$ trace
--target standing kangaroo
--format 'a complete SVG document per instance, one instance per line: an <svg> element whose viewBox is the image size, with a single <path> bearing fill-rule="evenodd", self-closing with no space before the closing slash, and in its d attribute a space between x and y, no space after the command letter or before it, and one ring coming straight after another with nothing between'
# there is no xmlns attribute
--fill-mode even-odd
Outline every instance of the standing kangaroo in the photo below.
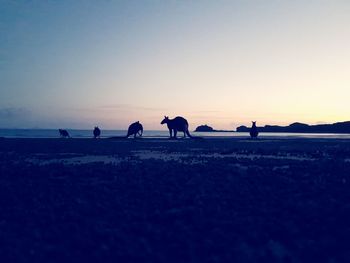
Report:
<svg viewBox="0 0 350 263"><path fill-rule="evenodd" d="M174 118L175 119L169 119L169 117L168 116L164 116L164 118L161 123L162 124L167 124L167 126L169 130L170 135L170 139L174 138L175 140L177 137L177 132L179 131L183 132L184 136L185 137L186 137L186 133L190 138L201 138L199 137L193 137L189 132L188 128L189 126L187 120L184 118L179 116ZM174 135L173 133L174 131Z"/></svg>
<svg viewBox="0 0 350 263"><path fill-rule="evenodd" d="M250 134L251 138L257 138L258 134L258 130L256 125L256 121L252 121L252 126L250 130Z"/></svg>

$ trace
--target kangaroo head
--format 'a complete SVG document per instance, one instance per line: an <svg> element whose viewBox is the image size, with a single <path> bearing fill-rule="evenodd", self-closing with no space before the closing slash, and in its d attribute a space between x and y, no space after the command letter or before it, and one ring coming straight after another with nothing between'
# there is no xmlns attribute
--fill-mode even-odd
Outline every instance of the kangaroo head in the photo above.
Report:
<svg viewBox="0 0 350 263"><path fill-rule="evenodd" d="M252 121L252 125L255 126L256 126L256 121Z"/></svg>
<svg viewBox="0 0 350 263"><path fill-rule="evenodd" d="M168 122L169 121L169 117L168 116L164 116L164 118L161 123L162 124L164 124Z"/></svg>

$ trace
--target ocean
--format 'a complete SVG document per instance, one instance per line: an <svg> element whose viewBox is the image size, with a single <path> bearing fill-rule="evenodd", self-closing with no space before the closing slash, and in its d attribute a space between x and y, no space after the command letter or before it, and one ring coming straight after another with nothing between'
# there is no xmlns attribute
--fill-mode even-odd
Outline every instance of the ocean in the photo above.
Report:
<svg viewBox="0 0 350 263"><path fill-rule="evenodd" d="M11 138L59 138L59 134L58 130L54 129L0 129L0 137ZM350 139L350 134L310 133L260 133L258 137L267 138L275 137L282 138L287 138L291 137L296 138L329 138L346 139ZM239 132L193 132L192 130L191 134L195 136L210 137L243 137L241 138L249 137L249 133ZM142 137L155 138L165 138L169 136L169 132L166 130L145 130ZM68 131L72 138L92 138L93 136L92 130L84 130L72 129ZM126 135L127 131L125 130L102 130L101 135L102 138L105 138L113 136L122 136ZM178 137L182 137L183 132L178 133Z"/></svg>

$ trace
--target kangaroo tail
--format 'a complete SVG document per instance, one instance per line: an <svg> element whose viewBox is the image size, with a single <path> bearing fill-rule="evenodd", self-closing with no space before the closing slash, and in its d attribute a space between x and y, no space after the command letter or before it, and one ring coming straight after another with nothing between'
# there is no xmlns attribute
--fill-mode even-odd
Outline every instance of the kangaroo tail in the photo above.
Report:
<svg viewBox="0 0 350 263"><path fill-rule="evenodd" d="M189 132L189 130L186 130L186 133L188 137L193 138L194 138Z"/></svg>
<svg viewBox="0 0 350 263"><path fill-rule="evenodd" d="M188 136L189 137L192 139L204 139L201 137L195 136L195 137L190 134L188 130L186 130L186 133Z"/></svg>

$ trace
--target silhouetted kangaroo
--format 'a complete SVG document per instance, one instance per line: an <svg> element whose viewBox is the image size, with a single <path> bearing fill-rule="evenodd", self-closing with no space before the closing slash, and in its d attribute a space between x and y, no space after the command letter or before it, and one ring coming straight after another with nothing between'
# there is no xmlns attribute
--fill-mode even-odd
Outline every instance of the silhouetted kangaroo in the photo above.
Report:
<svg viewBox="0 0 350 263"><path fill-rule="evenodd" d="M257 138L258 134L258 131L256 125L256 121L252 121L252 126L250 130L250 134L251 138Z"/></svg>
<svg viewBox="0 0 350 263"><path fill-rule="evenodd" d="M59 129L59 131L60 137L65 138L70 138L70 136L67 130Z"/></svg>
<svg viewBox="0 0 350 263"><path fill-rule="evenodd" d="M175 119L169 119L169 117L168 116L164 116L164 118L161 123L161 124L165 124L166 123L169 130L170 135L170 139L172 138L176 139L177 137L177 133L178 131L182 131L184 133L184 137L186 137L186 133L190 138L196 139L201 137L193 137L189 132L188 128L189 126L187 120L184 118L179 116L174 118ZM173 134L174 131L174 136Z"/></svg>
<svg viewBox="0 0 350 263"><path fill-rule="evenodd" d="M125 137L127 138L133 134L135 139L138 134L141 138L143 132L143 128L142 124L138 121L136 122L131 124L128 129L127 135Z"/></svg>
<svg viewBox="0 0 350 263"><path fill-rule="evenodd" d="M100 138L101 130L96 126L93 131L94 138L97 139L95 138Z"/></svg>

